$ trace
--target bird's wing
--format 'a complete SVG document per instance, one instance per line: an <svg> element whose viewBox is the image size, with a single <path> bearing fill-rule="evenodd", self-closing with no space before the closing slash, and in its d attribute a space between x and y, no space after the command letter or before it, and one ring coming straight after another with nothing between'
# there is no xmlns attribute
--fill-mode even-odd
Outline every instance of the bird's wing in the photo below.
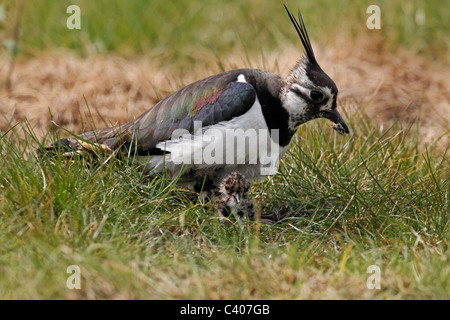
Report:
<svg viewBox="0 0 450 320"><path fill-rule="evenodd" d="M243 114L249 110L255 101L257 93L251 84L244 82L237 82L237 77L244 70L235 70L207 78L193 83L177 91L156 105L134 121L132 132L139 154L151 154L158 151L154 149L158 142L170 140L175 129L185 129L190 133L194 133L194 121L200 121L203 127L230 120Z"/></svg>

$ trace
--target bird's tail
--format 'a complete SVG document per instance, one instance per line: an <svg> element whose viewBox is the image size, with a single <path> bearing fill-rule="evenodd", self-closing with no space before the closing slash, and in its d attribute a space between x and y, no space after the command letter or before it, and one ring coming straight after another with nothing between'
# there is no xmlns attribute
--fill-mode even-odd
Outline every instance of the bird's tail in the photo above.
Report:
<svg viewBox="0 0 450 320"><path fill-rule="evenodd" d="M55 141L49 146L42 149L38 150L41 156L48 154L53 155L72 156L77 154L102 153L110 154L119 149L130 144L131 140L131 134L129 133L130 125L126 125L124 126L119 126L96 130L84 133L80 135L75 135Z"/></svg>

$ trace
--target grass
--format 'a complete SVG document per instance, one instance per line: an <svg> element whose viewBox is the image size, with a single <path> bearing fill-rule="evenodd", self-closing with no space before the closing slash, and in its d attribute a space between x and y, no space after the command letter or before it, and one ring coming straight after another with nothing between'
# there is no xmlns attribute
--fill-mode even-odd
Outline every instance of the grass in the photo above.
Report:
<svg viewBox="0 0 450 320"><path fill-rule="evenodd" d="M2 165L0 169L0 297L16 299L57 298L246 299L347 298L404 299L448 299L450 282L449 245L449 157L428 146L425 151L418 148L419 131L415 128L404 129L394 126L381 133L363 116L354 115L349 121L353 134L349 139L337 136L319 120L303 126L280 166L280 173L253 186L252 195L259 210L264 213L284 208L289 212L286 220L273 226L250 222L243 231L238 226L221 224L214 215L211 206L199 204L197 194L176 187L175 181L163 177L151 178L117 159L102 159L97 163L88 159L39 161L31 151L36 145L30 129L25 140L19 138L16 128L3 135L1 141ZM81 290L69 290L66 286L68 265L78 265L81 269ZM381 289L369 290L366 285L371 264L381 269Z"/></svg>
<svg viewBox="0 0 450 320"><path fill-rule="evenodd" d="M202 0L169 2L138 0L124 2L119 0L111 1L102 0L92 1L87 0L69 1L35 0L33 4L25 3L21 22L19 48L23 55L35 55L38 51L58 48L71 49L85 56L95 52L111 52L129 57L147 55L162 62L171 61L170 65L202 64L202 51L215 52L217 56L223 56L239 50L251 55L263 42L265 51L277 50L287 43L297 43L297 38L280 2L276 1L208 1ZM381 30L367 30L366 23L369 16L366 11L369 4L365 1L339 2L331 0L310 1L306 0L300 3L285 1L294 13L298 8L302 10L311 38L317 42L327 43L342 35L353 36L380 37L380 42L388 46L404 46L416 52L448 61L450 25L448 21L450 6L437 0L393 1L374 1L370 4L379 5L381 12ZM12 38L17 14L18 2L7 0L3 4L5 15L0 21L0 31L3 26L3 40ZM81 11L81 30L70 30L65 26L69 16L66 12L67 6L77 4Z"/></svg>

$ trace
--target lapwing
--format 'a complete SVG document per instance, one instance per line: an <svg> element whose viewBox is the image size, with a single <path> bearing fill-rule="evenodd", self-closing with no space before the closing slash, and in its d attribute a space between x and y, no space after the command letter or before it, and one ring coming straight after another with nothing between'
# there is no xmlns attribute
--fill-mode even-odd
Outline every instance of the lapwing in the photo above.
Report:
<svg viewBox="0 0 450 320"><path fill-rule="evenodd" d="M230 216L234 216L239 224L246 220L253 221L256 219L263 223L271 224L276 223L285 218L284 210L274 210L271 214L260 215L257 219L255 215L253 203L248 193L250 187L250 183L242 173L234 171L227 176L219 185L215 190L213 195L212 195L214 206L220 219L222 222L227 221Z"/></svg>
<svg viewBox="0 0 450 320"><path fill-rule="evenodd" d="M238 222L242 222L244 220L254 220L253 204L248 195L248 191L250 187L250 184L246 177L239 172L233 171L217 186L213 196L215 208L221 221L226 221L227 218L234 215Z"/></svg>
<svg viewBox="0 0 450 320"><path fill-rule="evenodd" d="M276 173L279 159L285 154L295 133L301 124L317 118L326 118L333 122L333 128L340 134L348 134L349 130L337 109L338 89L333 80L322 70L317 61L302 17L299 10L297 20L285 6L286 11L299 37L306 54L296 64L288 75L284 77L258 69L238 69L224 72L195 82L171 94L134 120L122 125L97 130L70 137L54 142L46 151L59 151L66 155L98 150L117 153L138 161L152 175L165 171L171 177L181 176L180 181L187 183L197 191L215 189L233 170L242 173L250 182Z"/></svg>

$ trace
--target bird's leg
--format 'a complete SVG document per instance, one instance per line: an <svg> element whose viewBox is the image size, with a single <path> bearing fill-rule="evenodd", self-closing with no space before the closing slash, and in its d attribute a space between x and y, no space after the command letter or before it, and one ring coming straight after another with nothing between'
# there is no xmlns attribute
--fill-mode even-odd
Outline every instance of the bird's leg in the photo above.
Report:
<svg viewBox="0 0 450 320"><path fill-rule="evenodd" d="M263 215L260 216L260 221L266 223L276 223L285 218L286 216L286 214L287 208L283 208L283 209L271 211L273 212L271 214Z"/></svg>

